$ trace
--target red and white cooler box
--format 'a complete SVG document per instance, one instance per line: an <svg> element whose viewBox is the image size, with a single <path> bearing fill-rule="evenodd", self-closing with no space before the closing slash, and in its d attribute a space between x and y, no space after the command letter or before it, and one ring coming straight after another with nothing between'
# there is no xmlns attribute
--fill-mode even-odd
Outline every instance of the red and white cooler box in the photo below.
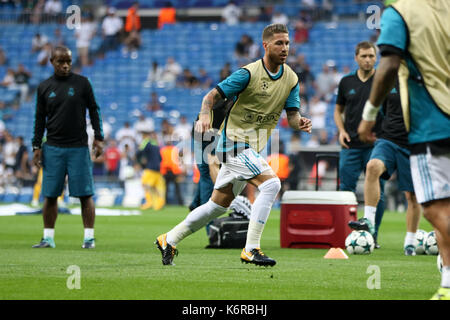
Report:
<svg viewBox="0 0 450 320"><path fill-rule="evenodd" d="M349 191L286 191L283 195L281 202L280 233L281 248L345 248L345 239L352 230L348 225L348 221L357 220L357 200L355 194Z"/></svg>

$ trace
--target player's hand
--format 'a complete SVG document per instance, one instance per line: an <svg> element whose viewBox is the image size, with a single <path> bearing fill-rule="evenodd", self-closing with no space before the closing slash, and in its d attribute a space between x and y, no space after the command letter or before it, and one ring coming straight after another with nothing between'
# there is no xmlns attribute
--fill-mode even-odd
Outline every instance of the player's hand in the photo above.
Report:
<svg viewBox="0 0 450 320"><path fill-rule="evenodd" d="M301 117L299 121L299 130L309 133L311 133L312 127L312 123L310 119L303 117Z"/></svg>
<svg viewBox="0 0 450 320"><path fill-rule="evenodd" d="M35 166L39 169L41 168L42 164L42 150L40 149L35 149L33 153L33 157L32 161Z"/></svg>
<svg viewBox="0 0 450 320"><path fill-rule="evenodd" d="M103 142L99 140L94 140L93 142L92 151L95 158L97 158L102 155L103 151Z"/></svg>
<svg viewBox="0 0 450 320"><path fill-rule="evenodd" d="M346 131L341 131L339 134L339 141L342 147L343 147L348 149L349 147L347 143L349 143L351 141L350 137Z"/></svg>
<svg viewBox="0 0 450 320"><path fill-rule="evenodd" d="M371 121L361 120L361 121L358 128L359 139L363 142L367 143L371 143L375 142L376 138L376 136L374 132L372 132L372 130L375 124L375 121Z"/></svg>
<svg viewBox="0 0 450 320"><path fill-rule="evenodd" d="M208 113L200 113L199 118L195 125L195 131L200 132L198 133L203 133L209 130L210 128L210 114Z"/></svg>

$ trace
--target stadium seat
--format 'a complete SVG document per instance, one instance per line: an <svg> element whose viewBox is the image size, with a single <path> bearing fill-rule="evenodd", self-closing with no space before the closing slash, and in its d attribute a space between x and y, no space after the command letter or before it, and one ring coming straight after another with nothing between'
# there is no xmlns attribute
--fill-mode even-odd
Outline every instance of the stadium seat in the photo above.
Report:
<svg viewBox="0 0 450 320"><path fill-rule="evenodd" d="M12 203L17 202L18 198L19 198L19 194L17 193L10 193L8 192L3 195L3 197L2 202L7 203Z"/></svg>
<svg viewBox="0 0 450 320"><path fill-rule="evenodd" d="M164 65L168 56L174 56L183 67L188 67L195 72L201 67L206 66L210 76L217 80L221 68L228 61L236 68L233 54L235 45L244 33L251 35L256 41L260 40L260 33L265 24L245 22L237 26L230 26L220 22L180 22L173 25L167 25L161 30L142 30L143 45L136 60L123 57L121 48L108 52L102 60L97 59L92 66L83 68L82 73L91 79L97 99L106 120L112 124L114 133L125 121L134 120L135 110L143 111L152 91L157 92L159 96L167 99L163 104L164 112L151 115L157 120L157 128L165 117L176 121L175 110L187 116L189 121L193 121L198 112L203 96L209 90L191 90L179 88L144 88L143 83L146 79L148 69L152 61L157 61L160 65ZM310 42L298 46L298 51L305 55L313 73L319 73L327 59L334 59L339 67L345 66L356 67L353 59L355 43L367 39L373 34L362 22L348 21L342 22L333 23L317 22L310 31ZM41 67L36 64L37 53L30 53L31 38L37 30L35 25L15 24L5 24L0 29L0 46L7 50L11 65L0 67L0 79L4 76L8 67L16 67L18 63L24 63L33 75L29 82L33 88L53 73L52 67ZM34 101L25 104L14 114L14 118L6 123L7 129L15 134L22 134L29 142L33 120L30 116L34 111ZM74 32L53 23L39 25L39 31L51 37L56 28L60 28L76 59L75 41ZM226 5L228 0L178 0L173 2L175 6L181 7L190 5L197 6L218 7ZM356 6L352 0L335 0L335 7L338 12L344 7L353 6L352 10L361 10L362 6ZM126 9L135 1L131 0L108 0L107 3L118 8ZM1 100L10 103L15 99L17 92L0 90ZM143 8L155 8L163 5L163 0L146 0L140 2ZM284 10L290 6L292 15L297 15L298 11L292 9L300 1L286 0ZM102 40L99 32L92 41L92 49L96 49ZM328 116L329 133L334 135L335 129L332 117ZM281 129L280 134L283 141L290 137L290 130ZM306 143L309 138L308 134L302 135L302 143ZM65 7L75 1L64 1ZM14 198L10 193L8 199Z"/></svg>
<svg viewBox="0 0 450 320"><path fill-rule="evenodd" d="M32 193L21 193L18 197L16 201L20 203L27 204L31 203L32 199Z"/></svg>
<svg viewBox="0 0 450 320"><path fill-rule="evenodd" d="M122 194L118 194L115 198L114 202L114 206L122 206L123 198L124 200L124 195Z"/></svg>

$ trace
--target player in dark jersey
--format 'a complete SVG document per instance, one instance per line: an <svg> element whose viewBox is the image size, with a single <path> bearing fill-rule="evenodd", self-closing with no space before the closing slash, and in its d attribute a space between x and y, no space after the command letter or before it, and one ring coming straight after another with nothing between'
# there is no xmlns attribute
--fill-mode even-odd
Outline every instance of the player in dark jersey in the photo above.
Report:
<svg viewBox="0 0 450 320"><path fill-rule="evenodd" d="M372 217L371 212L375 212L380 196L379 179L388 180L394 172L397 172L397 180L399 190L404 191L408 205L406 217L406 223L407 231L404 243L404 252L406 256L411 256L415 255L415 239L416 233L420 219L420 207L415 196L411 174L409 156L410 152L408 142L408 135L405 126L401 106L398 81L396 85L389 93L382 107L384 116L382 124L382 129L380 134L375 142L371 155L370 160L367 164L364 188L365 210L364 217L357 221L353 221L349 223L350 227L357 230L366 230L367 224L367 220ZM376 229L376 235L378 235L378 229ZM374 224L374 221L369 222Z"/></svg>
<svg viewBox="0 0 450 320"><path fill-rule="evenodd" d="M219 131L228 110L231 106L234 100L222 100L213 107L211 121L211 130L204 133L196 132L193 127L192 132L194 147L195 161L200 173L200 178L194 198L189 207L190 211L207 202L212 194L216 177L219 169L219 162L215 154L215 148L219 135ZM198 122L198 116L196 120Z"/></svg>
<svg viewBox="0 0 450 320"><path fill-rule="evenodd" d="M42 191L45 200L43 206L44 236L40 243L33 248L55 248L54 235L54 228L58 211L57 198L62 192L67 174L70 196L79 198L81 203L82 217L85 230L83 248L95 248L94 234L95 206L93 199L94 189L91 157L88 146L88 136L86 130L86 109L88 110L95 136L93 144L93 155L98 158L103 152L103 138L102 121L99 107L96 101L92 87L88 79L82 76L71 72L72 55L70 50L63 46L56 46L52 52L50 60L54 68L54 75L41 83L37 88L36 107L32 144L34 153L33 162L38 168L43 167L43 187ZM42 145L43 135L47 129L46 142Z"/></svg>
<svg viewBox="0 0 450 320"><path fill-rule="evenodd" d="M145 128L142 132L142 138L143 138L136 156L143 169L141 180L145 193L145 202L141 207L142 211L151 208L155 210L160 210L165 206L166 192L166 185L165 180L160 171L160 166L162 159L160 149L157 143L156 133L151 131L146 131Z"/></svg>
<svg viewBox="0 0 450 320"><path fill-rule="evenodd" d="M345 191L356 191L357 182L360 175L365 169L370 157L373 146L374 145L360 141L357 131L359 123L361 120L363 109L369 95L375 70L376 52L374 45L370 42L364 41L357 45L355 51L355 59L359 67L356 71L342 78L339 84L334 119L339 131L339 141L343 148L340 153L339 167L340 177L340 190ZM376 231L380 225L384 210L384 181L380 179L380 187L381 191L380 200L375 211L371 213L375 219L368 220L368 223L375 220L375 227L372 223L368 225L368 231L373 235L376 241ZM378 126L376 130L380 130L381 118L380 114L377 122ZM378 242L375 247L379 247Z"/></svg>

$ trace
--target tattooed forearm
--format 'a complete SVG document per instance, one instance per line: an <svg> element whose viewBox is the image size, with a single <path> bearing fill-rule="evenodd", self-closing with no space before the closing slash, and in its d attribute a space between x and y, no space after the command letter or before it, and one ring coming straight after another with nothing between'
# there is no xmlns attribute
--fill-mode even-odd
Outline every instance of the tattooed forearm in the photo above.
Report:
<svg viewBox="0 0 450 320"><path fill-rule="evenodd" d="M293 129L298 130L299 128L299 121L301 117L300 113L297 111L287 111L287 117L289 126Z"/></svg>
<svg viewBox="0 0 450 320"><path fill-rule="evenodd" d="M213 106L221 97L220 93L214 88L205 96L202 102L202 106L201 109L200 114L209 114L213 107Z"/></svg>

